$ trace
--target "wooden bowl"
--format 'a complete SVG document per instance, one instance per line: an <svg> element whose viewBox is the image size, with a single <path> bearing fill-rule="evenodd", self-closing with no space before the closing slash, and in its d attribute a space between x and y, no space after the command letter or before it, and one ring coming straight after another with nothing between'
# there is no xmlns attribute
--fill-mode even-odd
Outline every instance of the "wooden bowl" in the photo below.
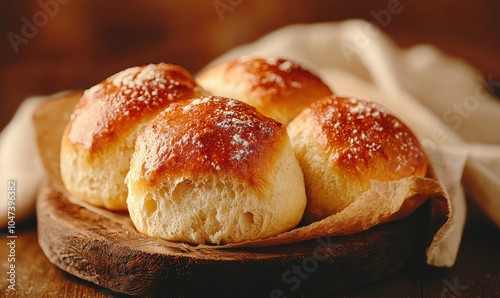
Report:
<svg viewBox="0 0 500 298"><path fill-rule="evenodd" d="M421 254L425 247L425 233L430 216L428 205L424 205L411 215L403 219L377 226L362 233L340 237L325 237L298 243L271 247L235 249L200 248L192 245L167 241L146 236L137 232L126 213L118 213L72 203L48 181L41 189L37 203L38 233L40 246L50 261L64 271L111 290L131 295L146 296L184 296L199 295L266 296L277 297L333 293L360 285L387 276Z"/></svg>

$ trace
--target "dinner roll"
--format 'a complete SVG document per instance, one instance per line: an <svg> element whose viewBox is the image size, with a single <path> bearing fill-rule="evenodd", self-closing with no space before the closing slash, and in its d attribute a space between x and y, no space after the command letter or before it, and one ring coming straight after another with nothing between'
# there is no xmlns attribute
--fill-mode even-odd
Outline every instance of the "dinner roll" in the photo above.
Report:
<svg viewBox="0 0 500 298"><path fill-rule="evenodd" d="M126 210L127 189L124 180L129 168L129 164L134 148L135 139L139 133L151 119L171 103L199 96L205 93L196 83L186 70L176 65L160 64L129 68L112 76L86 91L75 108L63 136L61 148L61 173L64 184L69 193L75 198L94 205L116 210Z"/></svg>
<svg viewBox="0 0 500 298"><path fill-rule="evenodd" d="M288 131L295 154L303 170L308 201L304 217L308 222L317 221L342 210L355 200L370 187L370 180L389 181L399 180L409 176L425 176L428 164L425 153L416 137L407 126L378 104L353 98L345 98L329 96L310 105L289 124Z"/></svg>
<svg viewBox="0 0 500 298"><path fill-rule="evenodd" d="M138 231L147 235L174 241L193 243L233 243L273 236L293 228L300 222L306 203L303 175L291 147L285 127L280 123L259 113L255 108L236 100L220 97L202 97L196 99L171 105L153 120L138 137L128 176L128 194L127 203L131 219Z"/></svg>
<svg viewBox="0 0 500 298"><path fill-rule="evenodd" d="M307 106L312 102L333 93L322 81L319 77L294 62L286 59L241 57L236 59L219 63L203 72L197 79L198 83L206 90L213 94L237 99L256 107L261 113L286 125Z"/></svg>

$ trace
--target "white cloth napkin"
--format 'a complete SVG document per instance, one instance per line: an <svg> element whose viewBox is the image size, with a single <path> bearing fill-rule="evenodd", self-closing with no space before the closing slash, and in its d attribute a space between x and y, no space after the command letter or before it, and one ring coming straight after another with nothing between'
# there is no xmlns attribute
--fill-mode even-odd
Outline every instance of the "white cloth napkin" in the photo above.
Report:
<svg viewBox="0 0 500 298"><path fill-rule="evenodd" d="M34 125L32 116L36 107L44 98L38 97L25 100L18 109L14 117L0 135L0 228L4 228L13 218L14 226L27 217L34 214L36 193L40 183L45 178L45 171L39 155ZM14 209L8 209L8 181L15 181L15 192ZM12 212L9 216L8 220L8 211Z"/></svg>
<svg viewBox="0 0 500 298"><path fill-rule="evenodd" d="M351 20L338 23L324 23L308 25L293 25L280 29L265 36L253 43L235 48L217 59L213 63L243 55L264 55L283 56L303 62L319 74L337 95L356 97L375 101L385 106L401 119L418 135L425 147L434 168L451 201L450 220L434 239L438 239L427 249L427 261L430 265L451 267L456 260L466 216L466 209L464 189L469 196L474 199L489 217L500 227L500 134L497 130L500 126L500 101L489 93L480 73L462 60L446 56L432 45L419 45L406 50L399 48L385 35L369 23L361 20ZM500 82L492 82L489 75L490 85L500 86Z"/></svg>
<svg viewBox="0 0 500 298"><path fill-rule="evenodd" d="M427 251L427 263L436 266L452 266L455 261L466 218L465 191L500 228L500 134L496 131L500 125L500 101L489 94L479 72L461 60L449 57L430 45L421 45L406 49L400 49L387 37L367 22L358 19L343 22L288 26L271 33L251 44L238 47L218 58L215 62L247 54L268 55L287 57L309 65L333 90L337 95L357 97L375 101L385 106L401 119L419 136L427 151L433 166L451 201L451 212L450 219ZM13 122L2 135L0 147L2 185L9 178L21 179L28 176L35 186L44 176L29 168L19 168L15 178L12 171L18 164L29 162L39 164L38 155L15 149L35 142L33 130L25 123L32 118L29 109L20 109L17 116L26 120L23 125ZM32 187L18 194L18 200L33 201L36 193ZM0 221L4 226L6 221L3 213Z"/></svg>

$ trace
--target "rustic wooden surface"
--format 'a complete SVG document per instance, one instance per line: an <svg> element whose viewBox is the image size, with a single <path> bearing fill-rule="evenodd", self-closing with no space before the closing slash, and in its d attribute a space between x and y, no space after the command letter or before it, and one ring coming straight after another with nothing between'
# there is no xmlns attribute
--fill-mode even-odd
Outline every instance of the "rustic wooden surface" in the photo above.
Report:
<svg viewBox="0 0 500 298"><path fill-rule="evenodd" d="M489 221L483 215L474 205L470 205L463 239L455 266L449 269L445 268L435 268L427 266L422 258L418 258L394 274L375 282L333 295L326 295L330 297L440 297L442 293L447 297L500 297L500 230ZM7 297L126 297L126 295L113 292L73 276L59 269L46 258L38 244L36 217L17 225L17 252L16 265L18 269L17 278L17 292L6 291L6 280L5 276L0 276L0 292ZM7 260L8 251L7 240L4 229L0 239L0 254L1 272L6 271L8 265Z"/></svg>
<svg viewBox="0 0 500 298"><path fill-rule="evenodd" d="M143 296L157 296L166 293L173 296L210 294L219 296L229 294L240 295L247 292L251 296L269 296L273 291L287 295L319 295L341 291L389 275L424 251L424 236L430 212L425 207L405 219L376 227L366 232L344 237L333 237L274 247L220 250L207 247L200 249L194 246L151 238L140 234L134 229L126 213L114 213L90 206L86 208L72 203L47 183L41 190L37 206L39 244L49 260L63 270L109 289L124 293ZM295 266L302 268L287 275L287 280L282 280L282 275Z"/></svg>
<svg viewBox="0 0 500 298"><path fill-rule="evenodd" d="M500 1L490 0L466 0L444 1L422 0L373 0L348 3L342 0L277 0L273 1L261 0L248 1L236 0L162 1L142 1L140 6L134 1L113 0L103 1L97 0L73 1L46 0L42 1L19 0L15 1L0 1L0 85L0 129L6 125L23 99L36 94L52 94L62 90L87 89L112 74L131 66L163 61L181 65L194 74L207 63L233 47L250 42L271 31L289 24L334 21L357 18L379 23L376 17L377 13L386 20L381 28L400 45L406 47L422 43L434 44L448 54L462 58L478 68L485 77L493 75L495 83L500 81L500 39L498 33L500 29ZM44 13L40 2L51 3L61 3L54 15L27 42L20 45L17 53L7 37L10 32L21 35L26 20L31 21L36 14ZM231 4L223 15L218 14L214 7L215 3ZM399 12L388 16L388 7L395 4Z"/></svg>

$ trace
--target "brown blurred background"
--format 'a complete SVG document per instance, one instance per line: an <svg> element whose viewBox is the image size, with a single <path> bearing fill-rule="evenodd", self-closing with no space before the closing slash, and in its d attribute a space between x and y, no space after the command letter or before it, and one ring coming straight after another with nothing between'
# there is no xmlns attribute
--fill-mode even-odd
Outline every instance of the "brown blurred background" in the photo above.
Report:
<svg viewBox="0 0 500 298"><path fill-rule="evenodd" d="M292 0L218 0L178 1L154 0L148 1L110 0L105 1L93 0L5 0L0 5L0 35L2 39L0 51L0 129L6 125L22 100L29 95L48 94L67 89L84 89L125 68L132 66L163 61L182 65L194 74L208 62L236 45L251 42L266 33L288 24L346 20L352 17L375 21L373 14L395 6L401 12L392 16L388 25L383 29L401 46L406 47L420 43L432 43L451 55L463 58L479 69L486 76L492 74L495 81L500 81L500 0L440 0L388 0L354 1L349 4L345 1Z"/></svg>

